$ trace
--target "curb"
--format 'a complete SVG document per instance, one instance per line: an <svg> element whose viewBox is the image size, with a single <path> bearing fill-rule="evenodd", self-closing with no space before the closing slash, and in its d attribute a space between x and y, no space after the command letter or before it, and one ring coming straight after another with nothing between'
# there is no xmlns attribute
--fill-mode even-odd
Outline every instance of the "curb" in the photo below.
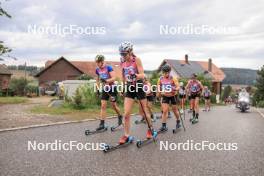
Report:
<svg viewBox="0 0 264 176"><path fill-rule="evenodd" d="M261 112L259 112L261 111L257 108L254 109L264 118L264 114Z"/></svg>
<svg viewBox="0 0 264 176"><path fill-rule="evenodd" d="M84 122L95 121L99 119L85 119L83 120L77 120L67 121L52 123L45 124L33 125L25 126L21 127L9 128L4 129L0 129L0 133L3 132L11 131L22 130L33 128L44 127L59 125L69 124L74 123L80 123ZM110 117L106 117L106 119L110 119L117 118L117 116L108 116ZM137 115L135 114L131 114L131 116Z"/></svg>

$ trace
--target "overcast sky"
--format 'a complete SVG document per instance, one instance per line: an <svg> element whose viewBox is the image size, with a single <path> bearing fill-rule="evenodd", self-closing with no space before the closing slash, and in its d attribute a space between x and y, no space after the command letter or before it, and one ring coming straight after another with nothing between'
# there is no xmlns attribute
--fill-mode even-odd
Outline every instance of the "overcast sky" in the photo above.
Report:
<svg viewBox="0 0 264 176"><path fill-rule="evenodd" d="M183 59L185 54L189 55L190 60L207 60L212 57L214 63L220 67L237 67L259 69L264 63L264 0L231 0L220 0L216 1L210 0L157 0L145 1L135 0L131 1L119 0L56 0L47 0L43 1L29 0L16 0L4 1L0 0L2 3L2 7L12 15L12 19L0 17L0 39L13 49L12 55L20 59L17 61L5 61L6 64L21 64L26 61L28 65L33 65L44 66L45 61L49 59L56 59L63 56L70 60L93 60L96 54L100 53L105 54L108 60L119 60L118 45L123 41L131 41L134 45L134 53L141 58L145 69L156 69L163 59ZM94 31L87 30L92 34L78 34L74 33L65 35L50 33L52 32L44 33L39 30L57 26L66 27L71 25L86 29L93 29ZM198 33L193 33L189 30L205 28L205 31ZM27 28L34 26L39 29L36 34ZM165 34L161 27L167 26L170 32ZM221 29L220 32L210 32L206 29Z"/></svg>

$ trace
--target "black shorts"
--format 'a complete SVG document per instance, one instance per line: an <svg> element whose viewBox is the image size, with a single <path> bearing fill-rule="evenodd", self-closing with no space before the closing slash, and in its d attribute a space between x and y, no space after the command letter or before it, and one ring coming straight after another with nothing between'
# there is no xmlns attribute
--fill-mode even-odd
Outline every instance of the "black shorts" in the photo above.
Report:
<svg viewBox="0 0 264 176"><path fill-rule="evenodd" d="M167 104L176 105L178 102L178 100L177 96L165 97L167 96L162 96L162 103Z"/></svg>
<svg viewBox="0 0 264 176"><path fill-rule="evenodd" d="M138 85L136 89L136 86L137 85L126 85L126 90L127 90L125 94L125 97L133 99L141 100L146 99L146 94L143 89L143 82L141 87L141 85ZM140 81L139 83L141 83Z"/></svg>
<svg viewBox="0 0 264 176"><path fill-rule="evenodd" d="M152 95L148 96L145 97L147 97L147 101L152 102L154 102L154 96Z"/></svg>
<svg viewBox="0 0 264 176"><path fill-rule="evenodd" d="M200 93L195 93L190 95L190 99L196 99L196 97L200 98Z"/></svg>
<svg viewBox="0 0 264 176"><path fill-rule="evenodd" d="M186 95L180 95L179 93L179 98L181 99L185 99L186 97Z"/></svg>
<svg viewBox="0 0 264 176"><path fill-rule="evenodd" d="M204 99L209 100L210 100L210 96L206 97L204 97Z"/></svg>
<svg viewBox="0 0 264 176"><path fill-rule="evenodd" d="M108 101L111 95L112 98L109 100L112 102L116 102L117 100L117 94L118 96L117 88L115 87L111 89L113 89L113 91L111 90L107 92L106 93L103 89L102 93L101 100L105 100Z"/></svg>

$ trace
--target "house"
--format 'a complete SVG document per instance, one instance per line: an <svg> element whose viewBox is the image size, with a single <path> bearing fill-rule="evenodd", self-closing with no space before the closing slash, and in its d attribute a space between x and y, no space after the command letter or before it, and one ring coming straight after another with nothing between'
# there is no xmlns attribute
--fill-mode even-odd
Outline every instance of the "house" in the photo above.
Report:
<svg viewBox="0 0 264 176"><path fill-rule="evenodd" d="M12 74L4 64L0 64L0 91L7 91L7 90L9 87L9 85L11 77Z"/></svg>
<svg viewBox="0 0 264 176"><path fill-rule="evenodd" d="M45 68L34 76L38 78L39 84L40 87L44 88L49 86L51 82L55 82L54 81L58 82L66 80L76 80L80 76L83 74L86 74L93 77L94 78L96 78L96 75L95 70L97 66L95 62L91 61L69 61L65 58L64 57L60 57L60 58L54 61L55 60L48 60L45 64ZM119 62L107 61L106 64L110 64L113 68L116 73L117 79L121 79L122 74L121 71Z"/></svg>
<svg viewBox="0 0 264 176"><path fill-rule="evenodd" d="M179 78L190 78L193 73L199 74L203 74L206 78L208 78L212 80L212 91L217 95L221 95L222 80L223 81L225 77L225 76L224 72L214 64L212 63L212 59L210 58L207 63L207 61L190 61L187 54L186 56L185 54L185 59L183 60L177 60L167 59L163 60L163 61L158 69L159 72L164 64L169 64L172 68L171 74L176 77Z"/></svg>

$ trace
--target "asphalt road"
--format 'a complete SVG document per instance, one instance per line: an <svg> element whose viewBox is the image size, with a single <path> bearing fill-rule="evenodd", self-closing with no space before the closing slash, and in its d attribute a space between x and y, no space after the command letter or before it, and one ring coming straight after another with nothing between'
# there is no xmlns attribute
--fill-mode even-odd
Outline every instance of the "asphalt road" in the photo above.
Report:
<svg viewBox="0 0 264 176"><path fill-rule="evenodd" d="M91 136L85 136L84 131L88 128L95 128L98 122L94 122L78 123L45 127L35 128L23 130L4 132L0 133L0 175L65 175L153 175L222 175L252 175L259 176L264 175L264 118L254 111L247 113L240 113L232 106L214 107L211 112L201 112L199 124L191 125L187 116L185 121L186 131L181 130L176 134L172 134L171 130L175 124L175 119L168 120L170 131L158 136L158 141L156 144L152 143L138 149L135 144L105 154L101 151L89 151L83 150L79 151L75 149L71 151L28 151L28 141L36 141L40 143L54 142L56 140L60 140L64 143L72 140L82 143L100 143L104 142L112 144L116 143L122 134L122 129L113 133L109 131ZM237 143L237 150L233 151L220 151L216 150L212 151L208 150L203 151L177 150L160 150L160 142L179 143L183 143L190 139L195 142L208 141L214 143ZM146 126L142 124L137 126L133 124L132 133L136 138L144 138L146 130ZM107 122L110 125L115 123L117 119L113 119ZM155 123L156 128L160 126L160 121Z"/></svg>

